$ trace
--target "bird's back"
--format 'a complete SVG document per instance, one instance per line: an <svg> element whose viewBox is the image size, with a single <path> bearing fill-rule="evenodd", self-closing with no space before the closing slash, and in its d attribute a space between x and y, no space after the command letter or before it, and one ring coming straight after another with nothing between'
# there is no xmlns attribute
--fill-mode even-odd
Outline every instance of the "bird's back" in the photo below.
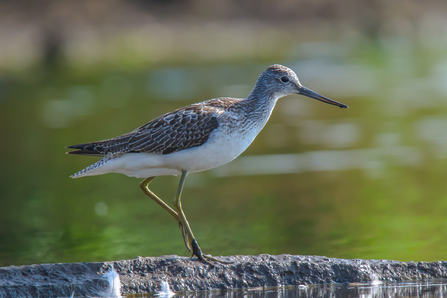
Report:
<svg viewBox="0 0 447 298"><path fill-rule="evenodd" d="M138 153L146 153L167 154L203 145L208 139L211 132L219 127L219 123L218 118L242 99L217 98L203 102L184 107L160 116L130 132L120 136L105 140L74 145L67 147L73 149L78 149L67 153L71 154L103 156L109 154Z"/></svg>

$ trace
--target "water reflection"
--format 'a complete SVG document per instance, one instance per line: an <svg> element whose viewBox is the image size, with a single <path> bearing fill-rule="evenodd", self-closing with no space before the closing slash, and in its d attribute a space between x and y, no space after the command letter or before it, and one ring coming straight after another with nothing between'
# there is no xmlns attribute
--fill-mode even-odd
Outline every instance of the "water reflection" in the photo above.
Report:
<svg viewBox="0 0 447 298"><path fill-rule="evenodd" d="M307 120L302 122L301 129L301 139L304 144L320 144L325 145L330 148L339 148L352 147L359 142L361 133L360 130L359 125L350 120L349 122L339 121L339 123L331 124L326 124L325 121L319 120Z"/></svg>
<svg viewBox="0 0 447 298"><path fill-rule="evenodd" d="M306 86L318 86L318 92L324 94L331 94L333 98L342 97L355 97L368 96L376 92L379 88L381 78L375 70L366 65L355 65L336 63L332 61L321 60L321 56L320 59L308 60L304 62L295 62L291 61L290 67L296 71L301 83Z"/></svg>
<svg viewBox="0 0 447 298"><path fill-rule="evenodd" d="M198 298L213 297L217 298L224 297L230 298L247 297L257 297L262 298L272 297L296 298L294 297L307 298L323 298L327 297L335 298L358 297L366 298L411 297L442 297L447 295L447 280L436 280L398 283L368 284L353 284L311 285L285 286L277 288L262 288L226 291L215 291L176 293L175 297L194 297ZM154 295L133 295L130 297L151 297Z"/></svg>
<svg viewBox="0 0 447 298"><path fill-rule="evenodd" d="M417 135L420 139L429 143L434 150L437 158L443 158L447 157L447 130L445 129L447 126L447 119L437 117L437 118L429 117L431 118L422 119L415 122L415 128Z"/></svg>
<svg viewBox="0 0 447 298"><path fill-rule="evenodd" d="M354 169L362 169L368 171L371 169L375 170L386 165L405 166L415 166L420 165L422 158L421 153L414 147L402 147L360 149L328 151L310 151L305 153L297 154L264 155L254 156L243 156L228 164L212 170L213 173L217 176L254 175L296 173L316 171L340 171Z"/></svg>
<svg viewBox="0 0 447 298"><path fill-rule="evenodd" d="M149 75L147 88L149 93L156 98L163 100L186 100L198 96L200 93L201 84L197 84L197 75L198 69L190 68L175 68L171 69L161 69L153 72Z"/></svg>
<svg viewBox="0 0 447 298"><path fill-rule="evenodd" d="M92 95L92 91L90 87L84 86L77 86L75 87L69 88L63 98L57 99L51 99L46 101L42 109L42 118L45 125L50 128L63 128L69 126L74 120L74 118L87 115L91 113L93 108Z"/></svg>

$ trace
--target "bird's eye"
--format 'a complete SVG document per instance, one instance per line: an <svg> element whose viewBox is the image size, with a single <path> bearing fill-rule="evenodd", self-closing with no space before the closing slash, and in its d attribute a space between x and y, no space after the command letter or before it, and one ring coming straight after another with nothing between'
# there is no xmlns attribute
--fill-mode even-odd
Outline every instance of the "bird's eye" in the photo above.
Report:
<svg viewBox="0 0 447 298"><path fill-rule="evenodd" d="M289 82L289 78L286 76L284 76L279 79L284 83L285 83Z"/></svg>

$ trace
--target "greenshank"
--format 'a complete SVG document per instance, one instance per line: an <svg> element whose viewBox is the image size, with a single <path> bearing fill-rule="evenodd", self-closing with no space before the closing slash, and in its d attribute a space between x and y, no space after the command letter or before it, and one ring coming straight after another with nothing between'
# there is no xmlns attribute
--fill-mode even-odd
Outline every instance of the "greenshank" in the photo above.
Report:
<svg viewBox="0 0 447 298"><path fill-rule="evenodd" d="M221 97L190 105L165 114L126 134L106 140L69 146L66 148L77 149L66 153L71 154L102 156L101 160L70 176L74 178L111 173L119 173L138 178L145 178L140 185L145 194L171 214L178 223L181 230L186 248L201 261L211 265L210 261L225 262L209 255L203 254L195 238L182 208L181 197L183 187L187 174L208 170L225 164L233 160L246 150L268 121L278 99L291 94L300 94L342 108L348 108L348 106L321 95L303 86L294 71L282 65L272 65L261 74L250 94L245 98ZM174 210L148 188L155 177L162 175L181 175L174 202Z"/></svg>

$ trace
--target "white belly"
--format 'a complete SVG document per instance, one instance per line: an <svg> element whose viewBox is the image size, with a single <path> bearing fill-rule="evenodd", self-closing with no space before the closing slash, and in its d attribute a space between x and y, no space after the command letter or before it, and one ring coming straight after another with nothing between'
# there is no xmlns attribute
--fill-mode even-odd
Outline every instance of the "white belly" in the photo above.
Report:
<svg viewBox="0 0 447 298"><path fill-rule="evenodd" d="M206 144L201 146L178 152L166 156L166 162L172 167L176 167L181 164L181 169L191 172L198 172L208 170L225 164L235 159L252 143L254 136L252 137L238 133L226 134L217 132L212 134Z"/></svg>
<svg viewBox="0 0 447 298"><path fill-rule="evenodd" d="M184 170L190 173L198 172L208 170L230 162L240 155L252 142L258 133L254 131L247 133L237 132L228 133L218 129L211 134L209 139L204 145L180 151L165 155L146 153L127 153L122 156L112 160L101 166L84 173L80 176L97 175L116 172L132 177L143 178L164 175L180 175Z"/></svg>

